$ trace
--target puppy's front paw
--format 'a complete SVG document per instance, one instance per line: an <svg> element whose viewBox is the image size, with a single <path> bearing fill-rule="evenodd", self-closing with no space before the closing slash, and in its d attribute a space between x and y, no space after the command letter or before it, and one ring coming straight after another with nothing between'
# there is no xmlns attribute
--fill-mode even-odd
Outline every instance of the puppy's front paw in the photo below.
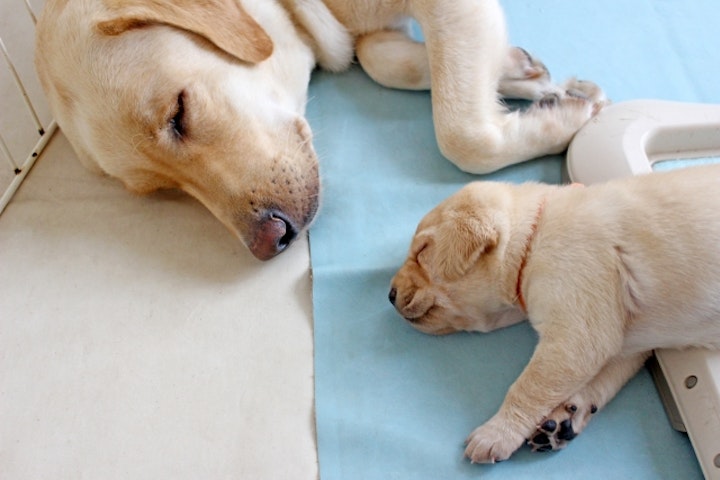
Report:
<svg viewBox="0 0 720 480"><path fill-rule="evenodd" d="M474 430L470 435L466 441L466 446L465 455L473 463L494 463L506 460L523 444L524 436L515 432L511 425L507 422L496 417Z"/></svg>
<svg viewBox="0 0 720 480"><path fill-rule="evenodd" d="M542 452L558 450L562 449L584 429L593 414L597 412L597 407L591 403L585 402L580 398L574 398L554 409L540 424L527 442L534 452Z"/></svg>

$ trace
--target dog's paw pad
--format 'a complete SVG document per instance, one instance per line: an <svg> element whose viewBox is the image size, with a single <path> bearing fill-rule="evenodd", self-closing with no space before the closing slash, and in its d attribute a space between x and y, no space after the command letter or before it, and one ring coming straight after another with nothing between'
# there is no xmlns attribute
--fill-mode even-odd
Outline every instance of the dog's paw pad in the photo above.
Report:
<svg viewBox="0 0 720 480"><path fill-rule="evenodd" d="M592 404L587 409L578 407L576 403L568 403L560 406L553 411L536 429L532 436L527 441L533 452L546 452L559 450L566 447L568 443L574 439L584 428L589 420L590 415L596 413L598 409L596 405Z"/></svg>
<svg viewBox="0 0 720 480"><path fill-rule="evenodd" d="M546 91L535 101L527 112L536 115L550 116L556 124L564 126L573 134L586 122L597 114L610 103L601 88L592 82L570 79L555 90Z"/></svg>

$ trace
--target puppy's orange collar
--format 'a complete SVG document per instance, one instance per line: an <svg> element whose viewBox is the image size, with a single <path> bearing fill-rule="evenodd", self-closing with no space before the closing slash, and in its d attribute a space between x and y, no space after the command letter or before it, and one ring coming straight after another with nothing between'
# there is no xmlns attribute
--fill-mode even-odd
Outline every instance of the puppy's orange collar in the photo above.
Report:
<svg viewBox="0 0 720 480"><path fill-rule="evenodd" d="M525 313L527 313L527 305L522 290L522 285L523 273L531 250L531 246L538 229L538 224L544 210L547 199L543 198L538 206L538 209L533 223L531 227L531 231L526 241L524 252L519 268L516 286L516 297L521 309Z"/></svg>
<svg viewBox="0 0 720 480"><path fill-rule="evenodd" d="M522 282L524 269L531 251L531 246L538 229L538 225L548 199L544 196L540 203L533 223L531 227L531 231L526 241L524 252L519 268L516 286L516 298L519 305L523 312L527 314L527 305L522 290ZM578 183L572 183L570 187L581 187L585 185Z"/></svg>

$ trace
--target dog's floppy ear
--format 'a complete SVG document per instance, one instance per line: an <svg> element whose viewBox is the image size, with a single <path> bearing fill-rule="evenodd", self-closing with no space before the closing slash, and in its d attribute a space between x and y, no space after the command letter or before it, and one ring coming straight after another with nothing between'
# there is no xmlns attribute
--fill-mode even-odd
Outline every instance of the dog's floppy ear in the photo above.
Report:
<svg viewBox="0 0 720 480"><path fill-rule="evenodd" d="M118 35L128 30L154 24L163 24L172 26L201 35L225 52L243 61L255 64L264 60L272 54L273 48L272 40L257 22L245 12L237 0L104 0L109 12L108 18L97 23L97 27L102 34L109 35Z"/></svg>
<svg viewBox="0 0 720 480"><path fill-rule="evenodd" d="M447 279L455 279L462 276L479 260L480 256L492 250L498 243L499 233L492 221L491 216L485 215L481 216L476 213L465 210L459 210L444 221L445 225L440 228L436 234L435 254L436 258L434 263Z"/></svg>

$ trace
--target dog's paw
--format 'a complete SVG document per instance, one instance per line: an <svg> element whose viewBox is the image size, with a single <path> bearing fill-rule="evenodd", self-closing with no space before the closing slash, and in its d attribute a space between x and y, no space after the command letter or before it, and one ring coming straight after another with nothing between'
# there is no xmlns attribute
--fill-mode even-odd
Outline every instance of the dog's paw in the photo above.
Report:
<svg viewBox="0 0 720 480"><path fill-rule="evenodd" d="M543 132L544 138L553 138L556 142L555 148L548 148L547 153L558 153L566 148L571 139L579 129L609 103L603 91L595 83L572 79L559 86L558 91L548 93L531 105L523 114L528 125L533 125L533 130Z"/></svg>
<svg viewBox="0 0 720 480"><path fill-rule="evenodd" d="M592 116L596 115L599 111L610 103L602 89L598 85L593 82L580 80L573 78L569 80L562 86L565 92L565 95L570 98L575 98L588 103L592 106Z"/></svg>
<svg viewBox="0 0 720 480"><path fill-rule="evenodd" d="M555 408L540 424L527 442L533 452L542 452L559 450L563 448L583 430L588 423L591 417L598 409L594 404L584 401L578 395L570 400Z"/></svg>
<svg viewBox="0 0 720 480"><path fill-rule="evenodd" d="M550 73L544 64L525 50L519 47L512 47L509 52L498 87L498 92L503 98L516 99L539 100L549 93L559 91L557 86L552 84Z"/></svg>
<svg viewBox="0 0 720 480"><path fill-rule="evenodd" d="M503 79L520 80L550 78L549 71L543 63L531 55L524 49L520 47L512 47L507 58L503 75Z"/></svg>
<svg viewBox="0 0 720 480"><path fill-rule="evenodd" d="M465 456L473 463L494 463L506 460L523 444L524 436L515 432L510 424L499 418L495 417L483 425L475 429L466 440L466 445Z"/></svg>
<svg viewBox="0 0 720 480"><path fill-rule="evenodd" d="M534 104L540 108L556 108L568 111L574 111L581 112L581 116L589 118L597 114L599 111L610 103L607 98L604 92L599 86L592 82L579 80L573 78L561 85L558 91L548 92Z"/></svg>

